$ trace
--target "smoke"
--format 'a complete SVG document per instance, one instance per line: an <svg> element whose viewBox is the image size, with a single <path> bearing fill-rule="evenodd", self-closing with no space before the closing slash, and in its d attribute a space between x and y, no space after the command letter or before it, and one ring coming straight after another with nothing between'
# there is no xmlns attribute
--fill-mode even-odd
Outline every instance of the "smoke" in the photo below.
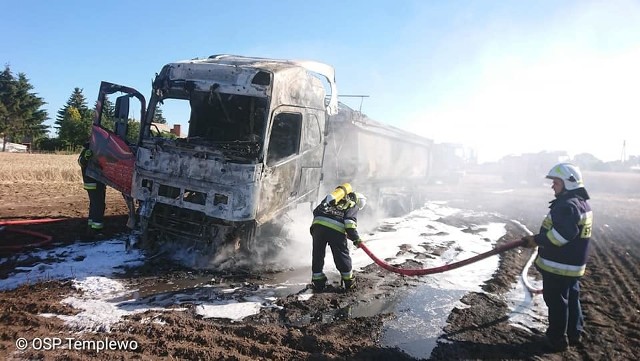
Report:
<svg viewBox="0 0 640 361"><path fill-rule="evenodd" d="M310 233L310 228L313 219L312 204L308 203L302 203L288 212L282 217L283 227L278 235L263 236L257 240L251 261L254 267L259 264L261 268L273 271L292 269L301 269L310 268L312 259L312 237ZM381 208L367 207L358 213L358 230L361 237L366 240L366 233L374 230L378 225L381 219L387 217L387 212ZM325 256L325 269L334 267L332 256ZM323 199L326 193L320 193ZM327 253L331 248L327 247Z"/></svg>
<svg viewBox="0 0 640 361"><path fill-rule="evenodd" d="M313 218L311 204L307 203L299 204L295 209L288 212L285 217L286 221L284 231L288 241L286 247L277 256L276 260L278 263L285 264L292 268L311 267L312 245L312 238L310 232L310 228Z"/></svg>

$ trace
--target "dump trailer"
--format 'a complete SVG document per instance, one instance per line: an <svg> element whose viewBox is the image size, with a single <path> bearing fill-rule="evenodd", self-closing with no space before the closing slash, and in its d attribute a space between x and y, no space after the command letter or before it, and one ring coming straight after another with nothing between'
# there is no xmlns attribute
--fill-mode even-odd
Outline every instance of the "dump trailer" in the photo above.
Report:
<svg viewBox="0 0 640 361"><path fill-rule="evenodd" d="M325 191L342 182L350 182L356 190L364 193L368 198L367 207L376 208L382 212L366 212L377 216L396 215L410 211L423 201L422 190L427 184L432 173L433 159L433 140L406 131L377 121L358 111L352 109L343 103L339 103L338 112L330 117L327 126L327 143L323 168Z"/></svg>
<svg viewBox="0 0 640 361"><path fill-rule="evenodd" d="M333 67L314 61L296 61L223 55L214 55L204 59L185 60L165 65L154 79L148 106L144 97L136 89L102 81L99 93L90 145L94 155L88 167L89 174L138 201L138 225L144 247L163 246L164 251L175 252L193 250L195 255L191 262L196 267L214 266L226 252L251 252L263 232L274 231L282 215L297 204L317 201L323 169L326 123L329 116L337 112L337 94ZM156 114L168 103L182 107L189 128L170 137L153 125ZM130 101L133 97L140 103L140 130L137 139L127 139ZM113 127L104 124L107 100L116 95Z"/></svg>

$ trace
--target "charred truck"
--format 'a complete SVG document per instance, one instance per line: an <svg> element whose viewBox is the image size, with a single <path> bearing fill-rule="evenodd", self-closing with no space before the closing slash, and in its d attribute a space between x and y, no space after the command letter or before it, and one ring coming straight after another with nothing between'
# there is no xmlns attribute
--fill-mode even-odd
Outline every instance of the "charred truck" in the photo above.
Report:
<svg viewBox="0 0 640 361"><path fill-rule="evenodd" d="M337 95L333 67L317 62L279 60L220 55L205 59L182 61L165 65L152 83L152 93L147 108L144 97L135 89L105 82L100 87L90 145L94 155L88 167L89 174L138 201L138 217L143 243L147 246L166 241L181 249L195 248L204 257L196 262L201 267L208 257L213 259L222 245L230 245L236 250L251 250L263 227L297 203L317 201L322 172L327 117L337 111ZM153 121L157 109L168 101L183 103L188 112L188 133L170 136L160 131ZM140 104L140 131L137 139L127 139L130 98L136 98ZM122 93L115 101L115 124L111 130L102 121L108 95Z"/></svg>
<svg viewBox="0 0 640 361"><path fill-rule="evenodd" d="M88 166L88 174L121 192L133 202L137 202L137 224L143 246L176 253L194 249L190 262L198 267L216 266L236 253L254 251L269 242L269 234L277 233L288 211L304 202L312 205L335 185L350 182L369 197L369 204L384 204L385 196L398 201L397 193L408 187L410 195L416 195L416 185L426 184L431 168L432 141L374 121L338 102L333 67L318 62L280 60L223 55L215 55L208 58L176 62L165 65L152 82L152 93L147 107L145 97L133 88L106 82L101 82L90 144L94 155ZM155 122L164 109L178 109L185 119L170 119L188 125L188 130L176 129L169 133ZM136 122L130 122L130 108L139 104L140 132L133 129Z"/></svg>

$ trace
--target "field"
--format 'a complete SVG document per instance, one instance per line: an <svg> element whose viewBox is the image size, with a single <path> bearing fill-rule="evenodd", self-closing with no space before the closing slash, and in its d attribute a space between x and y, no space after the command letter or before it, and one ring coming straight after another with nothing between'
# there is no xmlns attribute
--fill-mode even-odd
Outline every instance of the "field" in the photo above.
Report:
<svg viewBox="0 0 640 361"><path fill-rule="evenodd" d="M0 184L5 185L9 185L21 183L80 183L82 179L77 162L77 155L38 154L16 153L4 153L0 152Z"/></svg>
<svg viewBox="0 0 640 361"><path fill-rule="evenodd" d="M294 297L285 297L278 301L279 309L267 309L240 322L200 318L187 303L185 312L163 315L163 322L143 323L142 319L158 317L152 310L129 318L108 333L115 339L134 338L141 347L137 352L107 351L96 353L65 350L16 352L15 338L57 335L73 337L74 333L60 319L38 316L44 313L75 314L79 311L59 301L76 291L68 281L43 281L0 292L0 355L4 359L82 360L87 359L188 360L412 360L419 359L442 360L635 360L640 349L640 294L640 174L587 173L585 177L595 215L594 234L591 255L586 274L582 281L582 302L586 320L586 334L584 345L556 354L546 352L539 341L540 330L512 326L508 321L510 310L505 298L528 257L528 252L506 252L501 255L499 269L483 286L483 292L466 293L460 300L469 307L451 309L437 344L430 355L412 357L397 349L380 346L380 339L384 322L398 315L382 313L369 316L335 318L328 322L313 322L317 317L351 305L364 305L411 287L418 281L383 272L377 267L371 266L359 272L359 289L349 293L329 292L318 294L304 302ZM87 201L74 156L12 155L0 154L0 221L21 219L62 218L60 222L23 226L28 229L54 235L54 247L88 241L84 235ZM517 220L536 231L552 197L552 190L547 186L506 189L496 177L472 173L458 186L433 186L429 191L429 200L446 202L453 207L483 212L485 219L472 220L478 222L505 218ZM154 259L131 272L126 280L142 287L160 283L171 283L197 276L222 277L216 273L204 274ZM118 193L110 191L107 196L107 216L104 239L126 232L126 206ZM17 252L0 257L0 278L7 278L16 270L35 262ZM259 286L270 275L226 274L233 283ZM521 231L509 226L503 241L513 240L521 235ZM452 216L442 220L451 224L468 224L470 220ZM0 230L2 242L20 242ZM86 337L101 338L105 335L99 331ZM436 251L424 257L438 257Z"/></svg>

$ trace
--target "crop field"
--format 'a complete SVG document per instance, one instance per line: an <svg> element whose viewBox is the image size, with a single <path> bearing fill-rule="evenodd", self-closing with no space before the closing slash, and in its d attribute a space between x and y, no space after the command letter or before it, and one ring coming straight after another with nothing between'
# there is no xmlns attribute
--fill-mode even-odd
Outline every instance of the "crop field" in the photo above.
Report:
<svg viewBox="0 0 640 361"><path fill-rule="evenodd" d="M14 153L0 152L0 184L53 182L54 183L80 183L82 179L79 166L77 162L78 155L74 154L69 155L55 154L44 154Z"/></svg>

